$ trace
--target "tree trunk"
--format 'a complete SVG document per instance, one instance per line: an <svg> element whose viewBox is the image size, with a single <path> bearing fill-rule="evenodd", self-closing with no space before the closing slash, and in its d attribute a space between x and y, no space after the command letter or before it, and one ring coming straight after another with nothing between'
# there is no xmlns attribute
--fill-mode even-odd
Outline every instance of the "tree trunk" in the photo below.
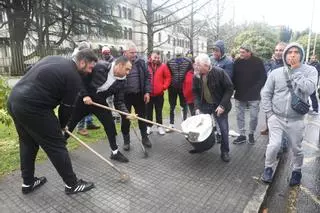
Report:
<svg viewBox="0 0 320 213"><path fill-rule="evenodd" d="M148 48L147 51L148 57L153 50L154 43L153 45L154 39L154 34L153 30L154 22L154 18L153 16L154 14L152 10L152 0L147 0L147 12L146 10L147 18L147 43L148 41L147 48Z"/></svg>
<svg viewBox="0 0 320 213"><path fill-rule="evenodd" d="M23 46L23 40L21 41L10 40L11 54L12 61L11 64L11 75L14 76L18 76L26 74L24 73L26 66L24 63Z"/></svg>

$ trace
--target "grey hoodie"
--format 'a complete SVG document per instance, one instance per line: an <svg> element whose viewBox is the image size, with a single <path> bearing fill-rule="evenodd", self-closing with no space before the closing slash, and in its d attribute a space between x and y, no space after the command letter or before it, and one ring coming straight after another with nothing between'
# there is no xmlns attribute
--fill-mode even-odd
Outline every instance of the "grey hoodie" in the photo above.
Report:
<svg viewBox="0 0 320 213"><path fill-rule="evenodd" d="M290 76L295 93L306 102L308 102L308 97L316 90L317 78L317 71L314 67L304 64L303 63L305 55L302 47L297 43L290 43L285 49L282 56L284 63L284 67L277 68L271 72L266 82L264 87L261 92L261 98L262 107L268 118L272 115L275 114L280 117L292 119L303 119L303 115L296 113L291 107L291 95L288 87L287 86L287 79L285 73L287 70ZM291 47L296 47L300 50L301 58L301 66L295 69L290 69L287 64L285 60L286 55L288 51Z"/></svg>

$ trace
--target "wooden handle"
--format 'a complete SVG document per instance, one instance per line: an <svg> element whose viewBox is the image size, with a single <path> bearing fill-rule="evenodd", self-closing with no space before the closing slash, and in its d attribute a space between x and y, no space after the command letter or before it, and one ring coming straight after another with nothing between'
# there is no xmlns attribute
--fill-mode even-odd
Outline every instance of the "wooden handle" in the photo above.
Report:
<svg viewBox="0 0 320 213"><path fill-rule="evenodd" d="M178 129L172 128L168 126L163 125L149 120L136 116L137 119L145 122L148 123L165 128L185 135L185 134L187 134L182 131ZM120 114L128 116L131 116L132 114L121 111L104 105L96 103L97 102L93 102L92 105L102 108L112 111L118 112Z"/></svg>
<svg viewBox="0 0 320 213"><path fill-rule="evenodd" d="M117 166L116 168L114 164L109 161L101 155L98 153L93 149L89 146L76 136L68 130L66 130L64 131L72 137L79 142L88 149L101 159L107 163L114 169L120 173L121 173L120 169L117 168Z"/></svg>

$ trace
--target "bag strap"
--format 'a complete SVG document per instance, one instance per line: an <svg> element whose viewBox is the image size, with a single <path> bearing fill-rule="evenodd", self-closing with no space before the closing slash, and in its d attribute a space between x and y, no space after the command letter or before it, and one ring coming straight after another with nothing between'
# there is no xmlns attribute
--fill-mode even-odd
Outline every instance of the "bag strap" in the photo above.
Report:
<svg viewBox="0 0 320 213"><path fill-rule="evenodd" d="M294 92L292 84L288 71L288 68L287 70L284 66L283 69L286 80L287 86L288 87L290 92L293 93Z"/></svg>

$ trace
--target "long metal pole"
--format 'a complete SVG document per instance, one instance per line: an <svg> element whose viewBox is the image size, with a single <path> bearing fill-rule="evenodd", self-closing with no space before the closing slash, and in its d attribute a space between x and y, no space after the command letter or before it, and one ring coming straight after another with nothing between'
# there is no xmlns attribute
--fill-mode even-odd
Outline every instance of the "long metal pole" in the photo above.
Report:
<svg viewBox="0 0 320 213"><path fill-rule="evenodd" d="M306 62L310 61L309 60L310 49L311 37L312 33L312 29L314 14L315 0L313 0L312 9L311 21L310 26L308 40L307 49L306 58Z"/></svg>
<svg viewBox="0 0 320 213"><path fill-rule="evenodd" d="M316 31L315 36L313 50L313 55L316 55L316 51L317 37L318 33Z"/></svg>

